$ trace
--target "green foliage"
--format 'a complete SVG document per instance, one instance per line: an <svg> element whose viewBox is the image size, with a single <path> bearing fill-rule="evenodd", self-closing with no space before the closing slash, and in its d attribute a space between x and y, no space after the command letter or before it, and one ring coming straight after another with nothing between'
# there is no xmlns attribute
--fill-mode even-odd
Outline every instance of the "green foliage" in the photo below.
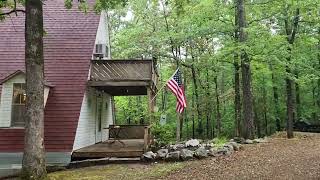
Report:
<svg viewBox="0 0 320 180"><path fill-rule="evenodd" d="M161 146L169 144L175 141L175 126L172 124L161 125L157 123L152 126L152 133L157 141L156 142L156 146L161 147Z"/></svg>
<svg viewBox="0 0 320 180"><path fill-rule="evenodd" d="M299 85L300 103L297 108L299 112L299 117L319 121L320 117L318 111L320 104L320 83L318 86L320 67L319 53L320 35L319 3L309 0L303 1L288 1L278 0L265 2L251 1L246 3L246 7L248 26L245 30L248 35L248 40L241 45L234 40L235 21L234 1L206 0L199 1L179 0L161 1L129 0L126 7L115 10L111 15L112 27L113 57L118 58L157 57L160 74L161 86L173 72L176 67L176 60L180 61L180 66L185 77L186 93L188 104L183 124L183 138L192 138L192 126L194 121L195 129L195 137L206 138L207 131L216 130L217 114L217 96L220 102L219 106L221 114L222 128L221 136L230 137L234 136L234 61L238 61L233 55L241 49L245 49L250 58L252 73L252 89L254 97L254 109L256 130L261 135L267 135L276 131L276 119L280 119L281 128L285 128L286 114L286 100L285 77L292 78L298 87ZM161 92L158 99L159 114L166 114L168 118L167 130L173 135L175 130L175 98L169 93ZM287 40L285 21L292 22L298 7L301 13L301 20L294 44L290 45ZM199 98L193 102L195 87L193 81L190 66L195 66ZM293 73L286 73L285 68L289 67L298 73L298 77ZM276 104L274 92L275 88L278 95L278 101ZM214 78L217 78L217 92L215 88ZM124 18L128 13L132 14L130 19ZM292 62L285 60L291 55ZM198 126L202 130L202 134L197 130ZM288 53L288 47L291 47L292 51ZM205 124L208 116L209 124ZM188 65L181 67L181 63ZM163 132L156 128L156 132ZM200 106L197 111L197 102ZM167 108L162 108L165 103Z"/></svg>

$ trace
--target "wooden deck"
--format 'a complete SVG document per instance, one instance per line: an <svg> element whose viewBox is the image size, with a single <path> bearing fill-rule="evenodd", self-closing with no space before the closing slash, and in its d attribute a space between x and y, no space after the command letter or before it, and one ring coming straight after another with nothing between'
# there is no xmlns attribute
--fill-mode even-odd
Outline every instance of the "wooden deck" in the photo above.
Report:
<svg viewBox="0 0 320 180"><path fill-rule="evenodd" d="M129 157L139 157L143 154L144 150L144 139L124 139L120 141L124 143L123 144L118 141L111 143L114 140L110 140L92 145L87 147L82 148L77 150L72 153L72 159L75 160L83 159L96 158L117 157L122 157L120 158Z"/></svg>
<svg viewBox="0 0 320 180"><path fill-rule="evenodd" d="M114 96L133 95L147 95L148 88L152 91L156 91L156 87L158 76L152 60L92 60L91 64L90 79L88 85L105 91Z"/></svg>

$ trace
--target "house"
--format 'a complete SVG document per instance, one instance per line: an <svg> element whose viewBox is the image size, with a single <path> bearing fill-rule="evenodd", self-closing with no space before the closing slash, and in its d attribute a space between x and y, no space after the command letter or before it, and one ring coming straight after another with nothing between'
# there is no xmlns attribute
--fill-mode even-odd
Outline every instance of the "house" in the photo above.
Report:
<svg viewBox="0 0 320 180"><path fill-rule="evenodd" d="M44 28L46 33L44 37L45 89L44 105L45 109L44 126L46 161L50 164L68 164L74 151L108 140L109 125L114 123L114 116L112 96L123 95L148 95L151 99L155 93L155 83L156 74L151 60L110 60L110 52L108 36L106 12L98 14L91 11L85 13L79 10L76 1L72 9L65 9L63 0L51 0L44 3ZM24 21L25 15L19 12L17 16L13 15L0 22L0 141L0 168L15 167L20 167L24 145L24 122L23 117L25 105L25 94Z"/></svg>

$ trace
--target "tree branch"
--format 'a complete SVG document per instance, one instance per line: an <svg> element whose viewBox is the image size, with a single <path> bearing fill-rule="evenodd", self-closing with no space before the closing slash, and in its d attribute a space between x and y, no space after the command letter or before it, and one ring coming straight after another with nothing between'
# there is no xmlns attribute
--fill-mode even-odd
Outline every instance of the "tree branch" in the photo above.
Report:
<svg viewBox="0 0 320 180"><path fill-rule="evenodd" d="M21 9L17 9L17 4L16 0L14 0L14 8L10 11L2 13L0 13L0 16L5 16L9 15L13 13L15 13L17 17L17 13L17 12L21 12L25 13L25 10Z"/></svg>
<svg viewBox="0 0 320 180"><path fill-rule="evenodd" d="M21 12L25 13L25 10L19 9L14 9L8 12L0 13L0 16L5 16L9 15L13 13ZM16 15L17 15L17 14L16 13Z"/></svg>

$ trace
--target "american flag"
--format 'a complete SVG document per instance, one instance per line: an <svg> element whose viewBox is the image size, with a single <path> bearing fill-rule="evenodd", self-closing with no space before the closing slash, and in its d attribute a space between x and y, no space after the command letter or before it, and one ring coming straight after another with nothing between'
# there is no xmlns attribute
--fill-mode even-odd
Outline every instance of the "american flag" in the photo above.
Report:
<svg viewBox="0 0 320 180"><path fill-rule="evenodd" d="M179 69L178 69L172 77L167 83L167 87L171 90L176 97L177 99L176 111L180 113L182 113L187 106L186 104L186 100L184 90L183 83L182 85L181 73Z"/></svg>

